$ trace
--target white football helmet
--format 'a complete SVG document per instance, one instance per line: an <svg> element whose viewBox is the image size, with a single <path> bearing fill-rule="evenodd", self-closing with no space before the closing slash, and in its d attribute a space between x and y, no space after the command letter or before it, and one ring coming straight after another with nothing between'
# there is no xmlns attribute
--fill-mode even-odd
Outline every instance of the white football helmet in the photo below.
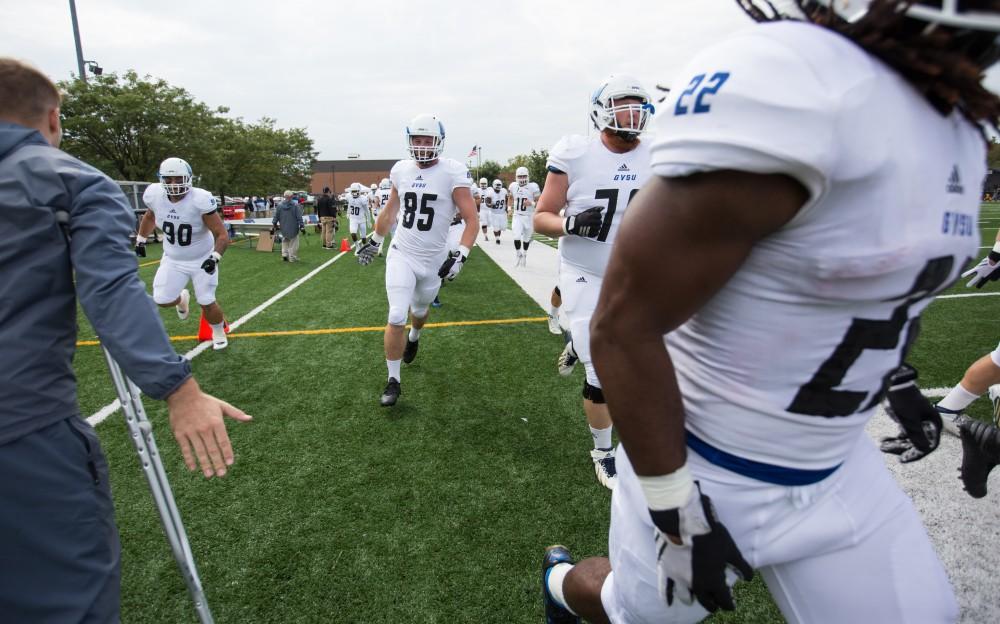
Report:
<svg viewBox="0 0 1000 624"><path fill-rule="evenodd" d="M190 189L192 185L192 170L189 164L185 160L175 157L171 157L164 160L160 165L158 173L158 178L167 195L172 196L181 196L187 193ZM168 183L164 180L167 178L177 178L181 178L181 183Z"/></svg>
<svg viewBox="0 0 1000 624"><path fill-rule="evenodd" d="M383 178L380 182L379 187L380 189L387 190L391 189L391 181L387 178Z"/></svg>
<svg viewBox="0 0 1000 624"><path fill-rule="evenodd" d="M378 186L376 184L372 183L370 186L370 190L373 191L373 192L378 190Z"/></svg>
<svg viewBox="0 0 1000 624"><path fill-rule="evenodd" d="M437 159L442 154L445 137L445 131L442 123L435 116L428 114L420 114L413 118L406 128L406 134L407 150L413 160L420 162L431 162ZM432 142L428 145L413 145L413 139L420 136L432 137Z"/></svg>
<svg viewBox="0 0 1000 624"><path fill-rule="evenodd" d="M527 168L522 166L517 168L515 174L515 178L519 186L526 186L529 181L529 173Z"/></svg>
<svg viewBox="0 0 1000 624"><path fill-rule="evenodd" d="M495 191L501 191L503 188L503 184L501 180L496 178L493 182L492 186Z"/></svg>
<svg viewBox="0 0 1000 624"><path fill-rule="evenodd" d="M633 138L642 133L655 109L651 103L649 94L635 78L625 75L613 75L608 77L592 95L590 117L599 131L610 129L624 138ZM617 112L629 112L629 122L623 125L619 123ZM621 102L625 98L637 98L639 102Z"/></svg>
<svg viewBox="0 0 1000 624"><path fill-rule="evenodd" d="M480 178L479 183L479 187L482 189L486 189L489 185L487 178Z"/></svg>
<svg viewBox="0 0 1000 624"><path fill-rule="evenodd" d="M351 184L350 189L351 196L354 198L360 197L362 189L361 183L356 182Z"/></svg>

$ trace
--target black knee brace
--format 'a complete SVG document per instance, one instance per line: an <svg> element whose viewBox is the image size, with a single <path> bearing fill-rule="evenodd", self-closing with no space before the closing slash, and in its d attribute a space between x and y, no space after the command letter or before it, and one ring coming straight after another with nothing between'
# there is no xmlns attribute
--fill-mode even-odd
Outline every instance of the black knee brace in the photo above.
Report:
<svg viewBox="0 0 1000 624"><path fill-rule="evenodd" d="M585 379L582 394L583 398L589 400L595 404L602 404L606 403L603 393L602 388L589 384Z"/></svg>

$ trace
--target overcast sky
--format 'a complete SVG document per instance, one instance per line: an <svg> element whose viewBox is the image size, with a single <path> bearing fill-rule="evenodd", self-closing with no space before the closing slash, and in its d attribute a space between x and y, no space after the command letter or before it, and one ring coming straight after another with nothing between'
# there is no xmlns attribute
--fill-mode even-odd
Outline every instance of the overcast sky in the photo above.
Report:
<svg viewBox="0 0 1000 624"><path fill-rule="evenodd" d="M517 154L552 146L563 134L588 132L588 96L608 73L627 73L635 76L652 92L655 84L669 84L692 54L751 23L733 0L652 0L643 2L512 0L501 2L342 0L76 0L84 57L98 62L108 73L133 69L182 87L210 106L228 106L232 115L252 122L265 116L275 118L280 127L306 127L322 159L340 159L355 151L365 158L398 158L404 156L404 126L413 115L429 111L443 121L447 132L445 155L465 162L472 145L483 145L483 158L503 161ZM54 79L68 79L77 69L68 0L0 0L0 54L30 61Z"/></svg>

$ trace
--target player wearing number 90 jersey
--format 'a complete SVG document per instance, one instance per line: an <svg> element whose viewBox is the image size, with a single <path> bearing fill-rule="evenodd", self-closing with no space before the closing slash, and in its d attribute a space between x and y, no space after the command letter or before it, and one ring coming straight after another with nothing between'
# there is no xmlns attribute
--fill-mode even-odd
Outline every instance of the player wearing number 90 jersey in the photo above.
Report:
<svg viewBox="0 0 1000 624"><path fill-rule="evenodd" d="M391 190L389 200L377 219L370 241L357 251L359 264L366 265L371 262L394 221L398 224L386 258L386 287L389 309L384 342L389 379L380 400L382 406L394 406L401 393L401 362L411 363L416 355L420 333L429 314L429 306L436 296L443 278L454 279L463 265L475 240L478 219L474 200L470 190L471 176L467 168L457 161L440 157L445 136L443 124L431 115L417 115L406 128L407 147L412 159L398 161L390 173ZM448 254L448 229L457 213L466 222L456 254ZM403 331L409 315L413 322L408 338Z"/></svg>
<svg viewBox="0 0 1000 624"><path fill-rule="evenodd" d="M179 158L167 158L160 166L159 173L160 183L151 184L144 192L143 199L148 209L139 225L136 241L136 253L144 257L146 237L151 235L155 224L164 234L163 255L153 281L153 300L160 307L176 307L180 319L186 319L189 313L189 293L186 287L189 280L193 285L197 302L202 306L204 315L213 330L213 348L217 350L227 347L224 316L215 296L219 278L218 266L229 241L224 224L217 211L216 201L208 191L191 186L192 173L189 163Z"/></svg>

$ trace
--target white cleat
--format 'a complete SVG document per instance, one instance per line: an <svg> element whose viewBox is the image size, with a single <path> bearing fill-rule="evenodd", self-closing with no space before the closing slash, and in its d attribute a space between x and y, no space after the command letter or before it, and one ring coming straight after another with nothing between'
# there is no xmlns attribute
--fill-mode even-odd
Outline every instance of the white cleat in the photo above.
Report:
<svg viewBox="0 0 1000 624"><path fill-rule="evenodd" d="M562 332L559 322L558 316L548 315L548 328L551 333L555 335L560 335Z"/></svg>
<svg viewBox="0 0 1000 624"><path fill-rule="evenodd" d="M617 481L617 476L615 464L614 449L601 450L603 449L592 449L590 453L598 481L604 486L611 490L615 488Z"/></svg>
<svg viewBox="0 0 1000 624"><path fill-rule="evenodd" d="M188 318L190 311L190 292L186 288L181 291L180 298L180 302L175 307L180 320L185 320Z"/></svg>
<svg viewBox="0 0 1000 624"><path fill-rule="evenodd" d="M212 349L217 351L225 349L228 345L228 339L224 330L220 335L216 335L213 329Z"/></svg>
<svg viewBox="0 0 1000 624"><path fill-rule="evenodd" d="M992 403L993 407L993 425L1000 427L1000 385L994 385L989 387L988 392L988 396Z"/></svg>

